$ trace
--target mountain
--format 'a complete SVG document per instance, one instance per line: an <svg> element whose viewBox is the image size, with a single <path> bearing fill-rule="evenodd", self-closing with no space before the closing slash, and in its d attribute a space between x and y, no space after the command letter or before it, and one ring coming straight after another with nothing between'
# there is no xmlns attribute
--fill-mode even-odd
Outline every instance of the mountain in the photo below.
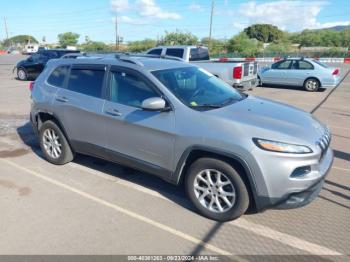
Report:
<svg viewBox="0 0 350 262"><path fill-rule="evenodd" d="M341 31L345 30L350 29L350 25L345 25L347 26L341 25L337 26L335 26L327 28L324 28L324 30L330 30L337 31Z"/></svg>

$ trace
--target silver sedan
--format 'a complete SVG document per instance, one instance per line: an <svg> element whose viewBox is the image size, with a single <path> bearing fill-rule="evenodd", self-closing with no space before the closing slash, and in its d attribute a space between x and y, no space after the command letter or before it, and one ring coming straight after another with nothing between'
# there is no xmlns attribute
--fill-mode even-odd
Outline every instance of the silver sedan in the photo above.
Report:
<svg viewBox="0 0 350 262"><path fill-rule="evenodd" d="M339 81L339 69L330 67L328 65L324 64L319 61L314 59L294 58L288 58L274 63L269 67L264 67L259 71L258 76L261 85L266 84L284 85L293 86L299 86L304 87L304 89L311 92L316 91L320 88L326 88L335 87Z"/></svg>

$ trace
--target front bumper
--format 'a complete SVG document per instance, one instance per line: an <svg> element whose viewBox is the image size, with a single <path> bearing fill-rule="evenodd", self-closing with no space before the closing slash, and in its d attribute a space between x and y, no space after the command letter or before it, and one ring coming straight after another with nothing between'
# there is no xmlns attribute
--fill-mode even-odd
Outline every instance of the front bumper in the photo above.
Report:
<svg viewBox="0 0 350 262"><path fill-rule="evenodd" d="M325 154L320 159L312 157L312 158L287 159L283 158L273 164L269 163L267 158L263 159L263 163L260 163L260 166L264 166L264 179L267 186L267 193L258 196L257 205L258 210L263 210L268 208L285 209L295 208L305 206L314 200L320 192L326 176L331 168L333 161L333 152L331 148L328 148ZM294 169L303 166L311 166L311 172L303 176L294 178L290 176ZM254 152L257 154L258 151Z"/></svg>

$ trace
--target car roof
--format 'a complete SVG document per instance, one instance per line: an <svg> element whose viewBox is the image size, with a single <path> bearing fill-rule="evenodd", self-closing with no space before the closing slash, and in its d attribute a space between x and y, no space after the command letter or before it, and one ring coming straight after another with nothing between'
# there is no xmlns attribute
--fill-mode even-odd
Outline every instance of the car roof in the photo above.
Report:
<svg viewBox="0 0 350 262"><path fill-rule="evenodd" d="M170 69L176 68L191 67L196 67L196 66L182 61L178 61L169 59L165 59L144 57L133 57L130 60L126 59L120 59L113 57L110 55L106 55L101 57L87 57L81 56L79 59L75 58L56 59L52 60L50 64L54 63L55 64L93 64L102 65L100 64L107 65L117 65L132 68L136 67L148 71L152 71Z"/></svg>

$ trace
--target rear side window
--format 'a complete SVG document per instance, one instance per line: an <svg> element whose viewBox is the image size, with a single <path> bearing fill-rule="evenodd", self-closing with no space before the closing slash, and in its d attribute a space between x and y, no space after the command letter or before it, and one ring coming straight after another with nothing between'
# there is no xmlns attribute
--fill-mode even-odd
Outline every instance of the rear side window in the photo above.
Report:
<svg viewBox="0 0 350 262"><path fill-rule="evenodd" d="M209 54L208 49L204 48L194 48L190 49L190 56L189 61L196 61L205 60L209 60Z"/></svg>
<svg viewBox="0 0 350 262"><path fill-rule="evenodd" d="M104 70L86 69L76 69L72 68L68 81L67 89L76 92L95 97L99 98L101 97L104 77L105 72Z"/></svg>
<svg viewBox="0 0 350 262"><path fill-rule="evenodd" d="M162 49L154 49L150 51L149 50L148 54L155 55L161 55L162 51Z"/></svg>
<svg viewBox="0 0 350 262"><path fill-rule="evenodd" d="M313 65L311 63L304 61L300 61L302 60L298 61L299 63L299 67L297 67L301 70L310 70L314 69Z"/></svg>
<svg viewBox="0 0 350 262"><path fill-rule="evenodd" d="M59 66L61 67L57 67L51 74L47 80L47 83L53 86L58 87L63 87L64 81L66 76L68 72L68 66Z"/></svg>
<svg viewBox="0 0 350 262"><path fill-rule="evenodd" d="M182 58L183 58L184 50L185 49L177 48L170 48L166 50L166 55L171 56Z"/></svg>

